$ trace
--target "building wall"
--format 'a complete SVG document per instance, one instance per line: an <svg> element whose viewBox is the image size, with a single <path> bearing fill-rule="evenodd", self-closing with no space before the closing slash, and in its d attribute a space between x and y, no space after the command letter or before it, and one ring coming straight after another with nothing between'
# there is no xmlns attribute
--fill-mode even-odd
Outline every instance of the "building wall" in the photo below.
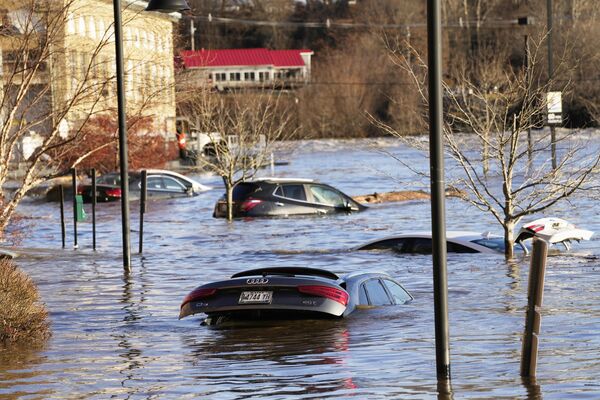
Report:
<svg viewBox="0 0 600 400"><path fill-rule="evenodd" d="M57 53L52 73L56 88L55 98L59 101L67 101L79 92L86 97L90 94L89 101L85 101L70 114L68 119L74 122L80 120L93 108L94 112L102 112L116 109L116 66L115 55L113 2L106 0L64 0L66 4L71 3L66 14L64 41ZM174 84L173 45L172 37L175 18L159 13L143 11L144 3L124 0L123 5L123 42L126 102L128 115L140 115L152 117L155 121L155 131L167 134L174 132L175 106Z"/></svg>
<svg viewBox="0 0 600 400"><path fill-rule="evenodd" d="M48 31L40 33L40 40L50 37L50 55L44 65L45 73L36 75L39 85L49 87L48 94L56 118L60 118L62 109L71 108L64 117L71 129L77 128L91 114L110 113L116 115L117 102L116 95L116 75L113 0L41 0L35 4L43 12L50 10L51 14L59 17ZM127 114L133 116L142 115L153 119L152 133L163 133L172 136L175 129L175 109L173 47L173 26L178 20L177 14L169 15L153 12L145 12L146 1L123 0L123 41ZM31 1L0 0L0 10L18 25L19 13L28 14L23 10L31 5ZM0 66L9 67L8 53L19 39L19 32L13 35L0 35Z"/></svg>

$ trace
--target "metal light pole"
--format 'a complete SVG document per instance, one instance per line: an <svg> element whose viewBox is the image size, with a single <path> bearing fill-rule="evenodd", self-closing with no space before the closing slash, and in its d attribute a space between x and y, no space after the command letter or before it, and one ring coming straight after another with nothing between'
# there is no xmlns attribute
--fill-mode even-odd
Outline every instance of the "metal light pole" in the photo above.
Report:
<svg viewBox="0 0 600 400"><path fill-rule="evenodd" d="M130 217L128 197L128 159L127 140L126 117L126 108L124 88L124 79L122 29L121 0L113 0L114 12L115 49L116 53L116 70L118 113L118 122L120 183L121 191L122 237L123 255L123 265L126 272L130 272L131 259L130 240ZM151 0L147 6L146 11L172 12L181 11L190 9L185 0Z"/></svg>
<svg viewBox="0 0 600 400"><path fill-rule="evenodd" d="M442 128L443 124L442 112L443 108L442 100L441 45L441 11L440 0L427 0L427 7L429 103L430 174L431 190L432 238L434 301L436 357L436 368L438 380L447 380L451 379L450 366L447 275L446 254L445 201L444 163Z"/></svg>
<svg viewBox="0 0 600 400"><path fill-rule="evenodd" d="M128 153L127 146L126 109L124 87L124 68L122 42L122 31L121 0L113 0L114 10L114 21L116 60L116 70L118 114L119 161L120 173L121 201L122 229L123 265L125 270L129 273L131 260L130 241L130 221L128 195Z"/></svg>

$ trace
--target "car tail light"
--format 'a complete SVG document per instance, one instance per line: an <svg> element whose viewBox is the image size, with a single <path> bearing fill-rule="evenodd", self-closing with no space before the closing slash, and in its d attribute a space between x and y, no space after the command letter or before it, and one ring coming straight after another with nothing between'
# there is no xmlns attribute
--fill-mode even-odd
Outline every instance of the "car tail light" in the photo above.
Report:
<svg viewBox="0 0 600 400"><path fill-rule="evenodd" d="M192 301L194 301L200 299L209 297L215 294L217 290L218 289L212 288L198 288L187 294L182 303L182 306Z"/></svg>
<svg viewBox="0 0 600 400"><path fill-rule="evenodd" d="M251 198L246 199L241 205L241 210L245 212L249 211L261 203L262 203L262 200Z"/></svg>
<svg viewBox="0 0 600 400"><path fill-rule="evenodd" d="M106 196L111 197L121 197L121 195L122 193L120 188L112 188L110 189L106 189L105 192Z"/></svg>
<svg viewBox="0 0 600 400"><path fill-rule="evenodd" d="M297 290L301 293L323 297L333 300L343 305L347 305L349 295L345 290L328 286L316 285L305 285L301 286L298 286Z"/></svg>

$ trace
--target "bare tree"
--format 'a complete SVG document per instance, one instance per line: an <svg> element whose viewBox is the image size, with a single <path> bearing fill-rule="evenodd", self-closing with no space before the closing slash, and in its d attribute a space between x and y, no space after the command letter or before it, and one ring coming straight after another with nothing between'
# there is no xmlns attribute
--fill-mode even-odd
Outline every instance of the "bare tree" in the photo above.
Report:
<svg viewBox="0 0 600 400"><path fill-rule="evenodd" d="M77 147L77 143L85 142L86 124L100 115L110 115L115 109L114 33L112 25L98 24L88 25L85 35L93 34L80 41L80 48L66 47L66 40L85 36L81 24L76 23L75 15L80 23L90 14L89 5L79 1L27 0L23 2L8 2L10 9L0 10L2 21L0 28L0 168L0 232L4 231L19 203L31 189L48 178L63 173L97 150L88 147L75 157L69 152ZM145 90L150 85L140 86L138 69L152 67L141 60L126 67L129 93L138 100L128 107L129 114L136 116L165 89ZM6 184L9 179L15 183L15 191L6 192ZM69 165L65 165L65 153L74 161ZM133 14L129 13L123 24L129 23Z"/></svg>
<svg viewBox="0 0 600 400"><path fill-rule="evenodd" d="M556 169L552 168L549 158L550 141L547 134L538 134L530 145L527 139L527 131L535 127L547 107L545 95L549 87L558 88L557 82L539 82L541 40L532 45L529 67L525 69L514 69L502 49L490 49L486 56L477 60L482 71L490 74L489 79L483 79L482 74L471 71L454 71L454 75L444 84L447 114L444 129L446 152L454 161L458 176L449 179L450 183L464 193L464 199L482 211L490 213L503 226L506 256L512 258L514 243L514 228L523 217L545 211L578 191L592 187L594 170L600 163L600 154L587 150L585 145L567 137L562 138L560 158ZM394 52L392 47L392 56L397 65L409 71L426 106L427 98L425 80L426 66L422 59L415 54L418 64L408 65L402 53ZM397 131L384 124L377 123L383 130L399 137L411 146L418 146L422 143L400 135ZM486 174L482 166L484 159L490 163Z"/></svg>
<svg viewBox="0 0 600 400"><path fill-rule="evenodd" d="M257 89L225 94L216 93L208 88L199 88L179 103L180 115L188 118L197 132L207 135L210 141L211 154L205 157L198 155L199 166L212 171L222 177L226 191L228 220L232 220L233 188L238 183L252 178L258 170L270 162L276 142L292 137L296 129L291 125L292 115L282 104L281 98L285 93L267 89Z"/></svg>

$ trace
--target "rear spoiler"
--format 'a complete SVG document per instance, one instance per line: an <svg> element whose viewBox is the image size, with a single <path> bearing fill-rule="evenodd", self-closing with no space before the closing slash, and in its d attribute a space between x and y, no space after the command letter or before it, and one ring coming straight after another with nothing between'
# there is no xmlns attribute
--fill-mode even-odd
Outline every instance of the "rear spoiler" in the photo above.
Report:
<svg viewBox="0 0 600 400"><path fill-rule="evenodd" d="M261 276L274 275L293 276L297 275L312 276L316 276L336 280L340 279L337 275L329 271L321 269L302 267L268 267L264 268L254 269L236 273L230 277L234 278L250 276Z"/></svg>
<svg viewBox="0 0 600 400"><path fill-rule="evenodd" d="M577 228L572 224L565 220L557 218L542 218L526 224L520 229L515 242L520 244L526 253L529 252L523 242L532 238L537 237L551 244L561 243L568 251L570 248L570 244L572 240L578 241L585 240L589 240L594 233L591 231Z"/></svg>

